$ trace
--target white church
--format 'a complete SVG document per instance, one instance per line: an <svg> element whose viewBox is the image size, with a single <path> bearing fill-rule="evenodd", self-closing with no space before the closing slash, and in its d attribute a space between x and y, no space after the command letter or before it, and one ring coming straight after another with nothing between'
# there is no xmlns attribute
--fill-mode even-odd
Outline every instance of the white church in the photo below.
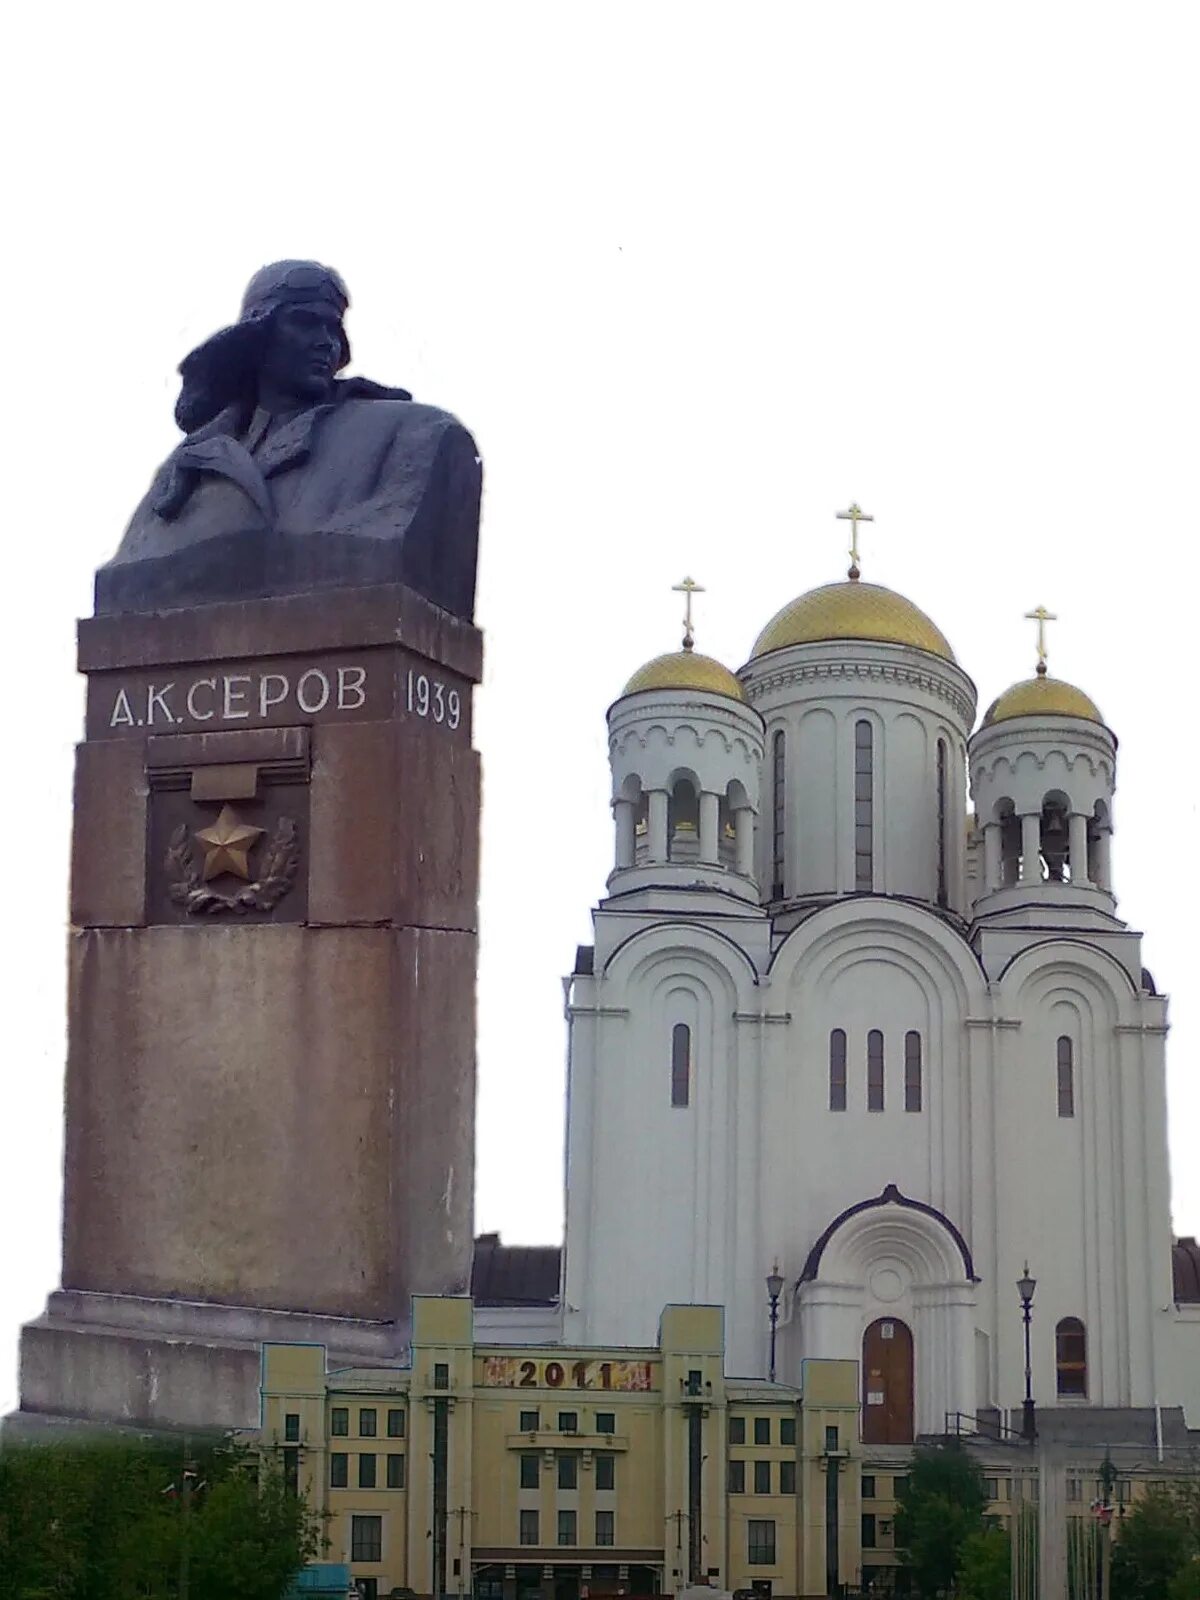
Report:
<svg viewBox="0 0 1200 1600"><path fill-rule="evenodd" d="M1117 738L1087 694L1047 673L1040 607L1038 670L977 714L976 689L938 626L903 595L861 580L855 559L847 579L803 594L772 617L737 673L694 650L689 619L683 649L641 667L608 712L616 856L593 931L570 979L566 1242L561 1285L562 1335L580 1343L652 1344L664 1302L724 1305L729 1372L799 1383L803 1357L854 1357L863 1367L863 1440L886 1445L945 1431L948 1420L1020 1414L1026 1375L1018 1284L1030 1262L1038 1280L1031 1330L1032 1390L1042 1408L1184 1408L1189 1425L1200 1426L1200 1260L1194 1240L1171 1239L1165 1084L1166 1003L1142 964L1140 936L1119 919L1114 888ZM773 1339L764 1282L775 1269L780 1290Z"/></svg>

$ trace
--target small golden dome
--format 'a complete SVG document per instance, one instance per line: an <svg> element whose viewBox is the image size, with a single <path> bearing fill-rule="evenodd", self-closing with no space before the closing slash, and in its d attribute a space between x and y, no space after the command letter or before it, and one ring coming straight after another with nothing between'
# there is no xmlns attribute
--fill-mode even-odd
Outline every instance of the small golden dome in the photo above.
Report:
<svg viewBox="0 0 1200 1600"><path fill-rule="evenodd" d="M792 645L847 639L899 644L921 649L953 662L954 654L944 635L922 611L904 597L884 587L855 580L829 584L803 594L779 611L761 632L752 651L753 659Z"/></svg>
<svg viewBox="0 0 1200 1600"><path fill-rule="evenodd" d="M640 668L630 679L622 692L622 697L648 690L690 690L719 695L747 704L747 697L740 681L724 665L712 658L687 648L657 657Z"/></svg>
<svg viewBox="0 0 1200 1600"><path fill-rule="evenodd" d="M1100 711L1090 697L1070 684L1043 674L1015 684L994 700L984 715L982 726L987 727L999 722L1020 717L1073 717L1104 725Z"/></svg>

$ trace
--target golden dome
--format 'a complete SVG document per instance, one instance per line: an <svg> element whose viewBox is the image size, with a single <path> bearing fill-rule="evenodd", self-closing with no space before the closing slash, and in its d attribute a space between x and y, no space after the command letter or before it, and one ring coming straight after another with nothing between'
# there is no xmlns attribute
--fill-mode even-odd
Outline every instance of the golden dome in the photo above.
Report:
<svg viewBox="0 0 1200 1600"><path fill-rule="evenodd" d="M759 635L752 652L753 659L792 645L845 639L893 643L921 649L953 662L954 654L944 635L922 611L906 598L882 586L854 580L829 584L805 593L780 610Z"/></svg>
<svg viewBox="0 0 1200 1600"><path fill-rule="evenodd" d="M1093 701L1079 689L1063 681L1042 674L1011 686L993 702L984 715L982 726L986 727L1002 721L1020 717L1073 717L1104 725L1102 715Z"/></svg>
<svg viewBox="0 0 1200 1600"><path fill-rule="evenodd" d="M747 704L747 697L740 681L724 665L712 658L686 648L679 651L657 657L640 668L630 679L622 692L622 697L648 690L679 689L719 695Z"/></svg>

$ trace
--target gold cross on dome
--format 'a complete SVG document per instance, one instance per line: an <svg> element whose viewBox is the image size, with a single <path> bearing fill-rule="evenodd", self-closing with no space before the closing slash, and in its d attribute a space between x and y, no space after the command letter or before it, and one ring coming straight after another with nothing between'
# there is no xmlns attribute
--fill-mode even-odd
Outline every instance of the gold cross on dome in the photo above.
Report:
<svg viewBox="0 0 1200 1600"><path fill-rule="evenodd" d="M858 526L860 521L874 522L873 514L864 513L856 503L852 503L848 510L835 514L838 520L849 520L852 525L851 545L849 551L851 563L848 575L852 581L860 577L859 567Z"/></svg>
<svg viewBox="0 0 1200 1600"><path fill-rule="evenodd" d="M683 644L684 650L692 650L694 643L692 608L693 595L706 592L704 588L693 580L690 576L686 576L680 583L672 587L672 592L679 592L686 595L686 603L684 625L685 629Z"/></svg>
<svg viewBox="0 0 1200 1600"><path fill-rule="evenodd" d="M1045 676L1047 671L1046 663L1047 655L1045 624L1049 621L1058 620L1056 614L1052 614L1044 606L1040 605L1025 615L1025 619L1037 621L1037 643L1038 661L1036 671L1039 676Z"/></svg>

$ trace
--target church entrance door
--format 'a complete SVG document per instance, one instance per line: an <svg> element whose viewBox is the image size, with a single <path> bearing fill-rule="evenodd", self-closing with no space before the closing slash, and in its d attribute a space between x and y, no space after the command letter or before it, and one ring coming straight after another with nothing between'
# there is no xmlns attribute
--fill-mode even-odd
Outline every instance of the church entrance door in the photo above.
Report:
<svg viewBox="0 0 1200 1600"><path fill-rule="evenodd" d="M914 1364L912 1332L904 1322L892 1317L875 1320L864 1333L862 1357L863 1387L863 1442L871 1444L905 1444L913 1442L914 1426L913 1372Z"/></svg>

